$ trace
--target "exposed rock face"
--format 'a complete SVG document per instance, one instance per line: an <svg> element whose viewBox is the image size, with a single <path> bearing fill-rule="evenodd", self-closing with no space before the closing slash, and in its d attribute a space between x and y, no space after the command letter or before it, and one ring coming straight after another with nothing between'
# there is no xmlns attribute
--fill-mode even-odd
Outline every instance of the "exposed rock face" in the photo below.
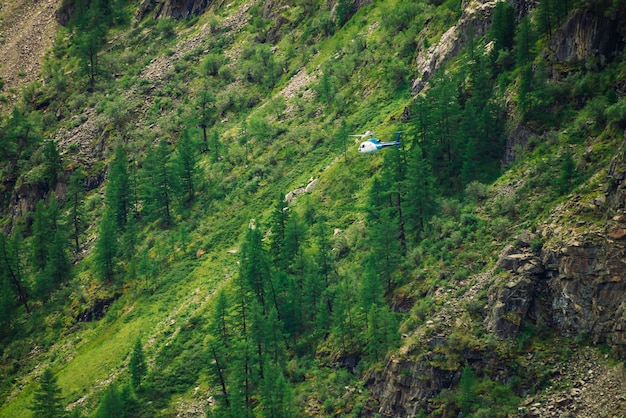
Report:
<svg viewBox="0 0 626 418"><path fill-rule="evenodd" d="M626 12L622 11L611 16L600 15L591 10L581 10L571 15L549 41L549 46L553 51L558 62L575 62L594 57L604 62L610 61L615 53L624 49L624 43L626 16Z"/></svg>
<svg viewBox="0 0 626 418"><path fill-rule="evenodd" d="M595 208L587 207L588 211L600 221L586 227L584 232L578 233L550 222L538 230L546 244L541 251L540 258L530 254L527 247L522 245L508 247L502 252L498 265L511 273L511 279L505 286L492 288L490 296L490 311L485 323L486 328L500 338L511 338L518 334L520 325L525 321L552 327L565 336L587 335L594 343L607 343L620 353L626 349L626 184L626 139L607 171L607 188L604 198L595 200ZM585 211L584 205L576 210Z"/></svg>
<svg viewBox="0 0 626 418"><path fill-rule="evenodd" d="M402 361L391 359L388 363L383 376L377 376L372 373L369 377L369 389L375 397L382 400L379 409L375 411L380 417L414 417L421 410L429 410L429 399L438 395L442 388L448 388L459 380L460 372L452 370L446 370L432 366L426 361L419 362L409 361ZM384 394L394 394L388 397Z"/></svg>
<svg viewBox="0 0 626 418"><path fill-rule="evenodd" d="M434 44L424 51L419 51L416 62L417 72L420 75L413 81L413 93L416 94L425 87L425 81L440 69L443 64L458 54L466 45L469 33L472 31L475 37L479 37L485 34L488 30L490 25L492 12L496 5L500 0L465 0L463 3L463 11L458 23L443 34L438 42Z"/></svg>
<svg viewBox="0 0 626 418"><path fill-rule="evenodd" d="M196 16L202 13L212 4L212 0L142 0L136 15L137 20L143 19L148 13L153 12L154 19L165 18L184 19L192 16Z"/></svg>

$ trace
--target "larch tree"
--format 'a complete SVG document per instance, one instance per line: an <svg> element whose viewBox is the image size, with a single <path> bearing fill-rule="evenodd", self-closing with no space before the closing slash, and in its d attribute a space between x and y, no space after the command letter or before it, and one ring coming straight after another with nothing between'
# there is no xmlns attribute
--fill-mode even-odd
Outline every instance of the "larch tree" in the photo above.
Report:
<svg viewBox="0 0 626 418"><path fill-rule="evenodd" d="M39 388L34 392L33 402L30 408L34 416L45 418L53 418L62 417L64 414L62 403L61 390L58 385L57 380L50 368L46 368L39 379Z"/></svg>
<svg viewBox="0 0 626 418"><path fill-rule="evenodd" d="M172 222L172 203L175 193L170 160L170 150L167 141L161 139L156 147L149 150L146 156L142 169L140 186L143 199L144 206L142 211L145 217L150 220L160 220L166 228Z"/></svg>
<svg viewBox="0 0 626 418"><path fill-rule="evenodd" d="M129 364L129 368L131 376L131 383L134 389L139 388L141 384L143 379L147 373L147 366L144 353L142 344L140 339L137 339L133 348L130 359Z"/></svg>
<svg viewBox="0 0 626 418"><path fill-rule="evenodd" d="M85 229L85 222L83 218L84 214L85 182L84 172L80 169L77 169L73 174L70 180L67 191L66 200L69 209L67 223L72 226L70 235L74 245L74 253L77 254L80 252L80 239Z"/></svg>

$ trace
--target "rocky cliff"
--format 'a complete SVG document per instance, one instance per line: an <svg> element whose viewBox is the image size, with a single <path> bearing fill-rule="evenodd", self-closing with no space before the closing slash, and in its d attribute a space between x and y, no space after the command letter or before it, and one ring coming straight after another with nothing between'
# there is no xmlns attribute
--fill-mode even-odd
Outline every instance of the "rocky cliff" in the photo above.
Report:
<svg viewBox="0 0 626 418"><path fill-rule="evenodd" d="M626 134L608 169L595 177L596 190L586 195L571 195L534 231L521 234L513 243L503 248L493 269L474 278L474 283L464 295L450 300L442 309L432 313L426 322L404 335L409 342L385 364L384 370L370 373L367 384L378 403L371 410L385 417L410 417L422 411L439 416L447 413L441 402L442 393L459 384L463 364L467 364L498 381L506 383L513 373L507 353L471 342L471 335L459 344L459 332L470 332L467 317L480 312L483 330L505 344L516 341L527 328L550 330L563 338L609 347L617 357L626 354ZM570 370L552 369L548 377L556 382L576 382L574 386L542 396L532 396L522 390L525 399L519 416L619 416L626 412L626 403L620 394L624 389L624 367L614 368L583 349L573 348ZM585 61L602 67L624 49L624 11L618 8L609 13L598 13L592 1L569 16L548 42L546 58L553 69ZM458 23L441 37L438 43L421 52L416 63L421 78L414 80L413 91L419 92L430 74L455 55L466 38L468 28L474 28L478 34L484 33L495 2L464 2L465 9ZM470 313L467 308L482 287L488 289L487 304ZM532 2L513 1L519 16L531 10ZM521 125L510 132L524 131L524 142L531 131ZM509 138L510 151L520 140ZM534 361L535 353L528 353L528 363ZM604 402L597 403L597 396L604 396ZM541 367L551 364L541 359ZM598 395L599 386L606 392ZM553 71L555 78L562 76Z"/></svg>
<svg viewBox="0 0 626 418"><path fill-rule="evenodd" d="M142 0L136 15L136 19L140 20L151 12L155 19L164 18L168 18L181 19L199 15L208 7L213 3L211 0Z"/></svg>

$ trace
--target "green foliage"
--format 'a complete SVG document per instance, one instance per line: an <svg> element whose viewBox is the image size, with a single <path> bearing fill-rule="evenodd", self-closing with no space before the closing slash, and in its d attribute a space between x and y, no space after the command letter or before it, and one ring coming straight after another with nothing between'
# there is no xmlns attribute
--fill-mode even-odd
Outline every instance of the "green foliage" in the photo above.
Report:
<svg viewBox="0 0 626 418"><path fill-rule="evenodd" d="M143 379L147 373L147 366L144 355L143 350L142 344L140 339L138 339L135 344L132 351L129 363L129 368L131 376L131 382L132 386L136 389L140 386Z"/></svg>
<svg viewBox="0 0 626 418"><path fill-rule="evenodd" d="M61 389L58 387L57 379L51 369L46 368L39 379L39 387L35 392L33 399L33 402L30 408L34 416L38 417L53 418L62 417L64 412L62 405Z"/></svg>
<svg viewBox="0 0 626 418"><path fill-rule="evenodd" d="M148 150L140 175L141 177L141 195L144 205L141 213L149 220L158 220L166 227L171 223L173 214L172 209L172 205L175 192L175 183L173 179L172 166L170 162L171 151L166 140L161 139L155 147Z"/></svg>
<svg viewBox="0 0 626 418"><path fill-rule="evenodd" d="M493 264L503 242L550 211L556 195L568 193L606 160L610 150L580 158L581 149L564 144L593 146L597 135L607 150L614 144L612 132L624 124L623 105L615 90L621 76L617 66L599 76L592 61L580 73L575 66L554 69L570 74L557 83L551 82L536 35L553 31L524 18L516 28L509 3L498 2L487 41L494 40L494 51L486 63L482 39L470 39L471 50L450 61L415 98L408 87L415 57L459 18L462 1L375 2L359 9L352 1L301 0L279 10L250 9L250 24L240 31L231 28L235 8L216 7L188 22L146 19L127 31L120 28L107 44L110 28L120 23L127 2L82 1L64 39L61 35L44 74L47 83L29 86L20 105L0 123L4 146L0 151L2 208L7 214L16 184L28 190L29 183L63 191L67 178L61 174L61 161L69 171L85 162L84 143L60 150L40 138L68 138L57 130L98 128L92 147L107 159L86 165L70 181L62 208L49 203L9 225L28 225L24 248L20 229L0 236L0 338L18 376L41 359L19 354L23 332L49 342L58 335L70 335L87 342L69 365L80 365L95 335L118 340L118 328L131 325L149 334L154 362L148 372L137 345L131 350L128 376L139 399L127 388L108 387L96 414L125 416L172 415L177 401L186 402L196 387L210 388L215 416L298 416L318 398L323 415L359 415L370 396L358 380L373 368L384 367L386 356L402 344L404 353L421 350L398 337L399 322L410 339L431 315L468 289L475 277ZM460 386L449 391L449 411L488 416L510 411L517 401L512 388L493 381L495 371L462 368ZM520 172L509 168L503 183L490 184L501 174L505 120L526 123L537 135L517 155ZM403 132L403 150L388 149L374 156L357 156L348 134L367 129ZM75 313L115 289L122 292L120 308L88 327L75 323ZM484 296L463 304L480 348L487 338L480 331L485 300ZM308 178L320 178L319 188L289 206L281 199L284 192L307 183ZM193 51L172 43L178 34L187 40L204 30L194 24L210 26L211 36L195 37ZM26 317L31 283L44 299L59 292ZM54 262L65 258L71 235L77 266ZM107 174L103 207L101 190L84 190ZM132 337L114 357L121 364L129 352ZM81 243L89 219L100 219L99 227L87 229L90 239ZM517 104L518 116L505 115L502 103ZM458 353L434 353L462 365ZM256 232L244 231L250 217L258 220ZM225 250L239 247L239 265ZM89 77L90 91L82 91L84 80L64 74ZM34 323L42 318L48 331L38 331ZM50 221L65 211L66 223ZM558 12L548 8L551 27ZM45 105L41 97L54 97L55 104ZM562 135L543 135L547 126ZM585 108L575 119L572 108ZM70 286L48 286L61 280ZM101 22L93 21L97 7ZM440 332L428 326L423 333Z"/></svg>
<svg viewBox="0 0 626 418"><path fill-rule="evenodd" d="M99 273L99 277L104 281L111 282L115 276L118 251L117 230L114 215L109 211L105 211L99 226L99 235L95 247L95 267Z"/></svg>

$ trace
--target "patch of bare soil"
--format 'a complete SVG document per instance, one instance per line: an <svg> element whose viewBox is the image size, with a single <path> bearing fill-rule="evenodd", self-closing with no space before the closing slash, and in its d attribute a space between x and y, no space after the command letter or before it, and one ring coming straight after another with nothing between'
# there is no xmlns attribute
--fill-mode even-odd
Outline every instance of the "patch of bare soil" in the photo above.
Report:
<svg viewBox="0 0 626 418"><path fill-rule="evenodd" d="M60 4L61 0L0 0L0 76L4 81L4 92L9 91L37 79L42 65L45 52L53 45L55 34L58 24L55 18L55 13Z"/></svg>

